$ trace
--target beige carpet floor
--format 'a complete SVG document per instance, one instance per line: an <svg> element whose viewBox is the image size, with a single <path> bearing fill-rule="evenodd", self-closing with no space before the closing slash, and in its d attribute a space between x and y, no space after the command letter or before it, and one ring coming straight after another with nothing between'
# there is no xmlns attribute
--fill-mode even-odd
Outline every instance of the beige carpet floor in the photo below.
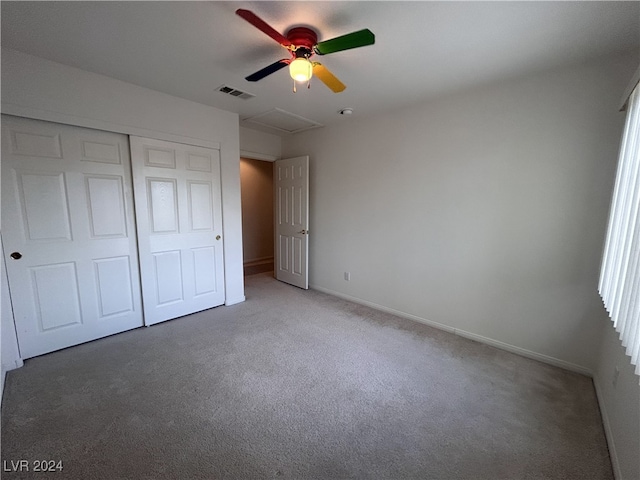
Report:
<svg viewBox="0 0 640 480"><path fill-rule="evenodd" d="M23 368L8 373L2 411L2 459L6 470L11 461L27 460L32 469L35 460L62 461L62 473L4 472L2 478L133 479L494 479L612 479L612 469L591 379L314 291L304 291L278 282L265 273L246 278L247 302L230 307L221 307L147 328L138 329L26 361Z"/></svg>

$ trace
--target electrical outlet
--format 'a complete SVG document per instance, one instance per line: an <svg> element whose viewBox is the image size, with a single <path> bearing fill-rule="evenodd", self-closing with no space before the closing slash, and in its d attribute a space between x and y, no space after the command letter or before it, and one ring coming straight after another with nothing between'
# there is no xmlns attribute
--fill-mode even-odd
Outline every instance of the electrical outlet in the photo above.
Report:
<svg viewBox="0 0 640 480"><path fill-rule="evenodd" d="M350 272L344 272L344 280L346 281L350 281Z"/></svg>
<svg viewBox="0 0 640 480"><path fill-rule="evenodd" d="M613 378L612 385L613 383L614 389L616 387L620 371L618 366L617 365L614 369Z"/></svg>

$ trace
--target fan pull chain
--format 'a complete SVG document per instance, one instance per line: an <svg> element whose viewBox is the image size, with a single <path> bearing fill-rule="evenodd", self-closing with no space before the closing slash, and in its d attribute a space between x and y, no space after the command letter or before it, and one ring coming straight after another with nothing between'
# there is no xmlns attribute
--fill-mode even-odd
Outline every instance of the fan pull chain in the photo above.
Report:
<svg viewBox="0 0 640 480"><path fill-rule="evenodd" d="M295 79L293 82L293 93L297 93L297 87ZM307 85L307 89L310 89L311 84L310 80L308 80Z"/></svg>

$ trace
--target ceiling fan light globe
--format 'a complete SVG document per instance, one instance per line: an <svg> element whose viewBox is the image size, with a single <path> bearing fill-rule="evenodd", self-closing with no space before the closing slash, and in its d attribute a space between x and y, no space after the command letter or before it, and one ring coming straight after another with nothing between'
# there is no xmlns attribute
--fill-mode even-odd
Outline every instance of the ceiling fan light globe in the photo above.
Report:
<svg viewBox="0 0 640 480"><path fill-rule="evenodd" d="M290 75L295 81L302 82L306 82L312 77L312 73L313 67L310 61L305 58L297 58L289 64Z"/></svg>

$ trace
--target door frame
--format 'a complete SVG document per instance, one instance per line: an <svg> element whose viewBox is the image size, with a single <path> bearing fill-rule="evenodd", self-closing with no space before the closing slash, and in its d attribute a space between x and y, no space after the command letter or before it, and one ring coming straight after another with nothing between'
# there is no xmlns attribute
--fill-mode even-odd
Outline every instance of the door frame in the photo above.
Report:
<svg viewBox="0 0 640 480"><path fill-rule="evenodd" d="M259 152L249 151L242 149L240 151L239 159L243 158L267 162L271 163L273 169L275 162L281 158L273 155ZM272 180L273 193L272 194L273 232L274 248L273 252L274 264L274 279L275 277L275 269L276 247L275 239L276 235L275 230L276 224L276 220L275 216L276 210L275 189L275 185ZM244 277L244 257L243 259L243 279Z"/></svg>
<svg viewBox="0 0 640 480"><path fill-rule="evenodd" d="M240 161L241 163L243 159L258 161L271 164L271 167L273 171L273 165L279 158L272 155L258 153L241 150ZM272 230L274 246L271 259L275 262L275 203L273 177L272 175L271 189L272 191L271 195L272 205L272 216L274 216L272 223ZM240 178L241 188L241 196L242 194L242 170L241 172ZM244 250L243 252L243 272L245 267ZM244 205L242 208L241 215L244 215ZM244 229L243 227L243 245L244 243ZM260 266L260 263L255 264ZM248 267L254 266L252 264ZM274 271L274 278L275 276L275 269Z"/></svg>
<svg viewBox="0 0 640 480"><path fill-rule="evenodd" d="M256 152L240 149L240 158L246 158L246 159L263 161L272 163L274 169L276 161L284 159L283 157L259 152ZM273 275L276 279L276 267L275 263L277 258L277 243L276 224L277 220L276 216L277 212L277 194L276 190L275 177L272 183L273 187L272 201L273 217L273 226L274 248L273 252L274 264L274 270ZM308 251L307 253L307 270L308 268ZM309 155L302 155L305 156Z"/></svg>

